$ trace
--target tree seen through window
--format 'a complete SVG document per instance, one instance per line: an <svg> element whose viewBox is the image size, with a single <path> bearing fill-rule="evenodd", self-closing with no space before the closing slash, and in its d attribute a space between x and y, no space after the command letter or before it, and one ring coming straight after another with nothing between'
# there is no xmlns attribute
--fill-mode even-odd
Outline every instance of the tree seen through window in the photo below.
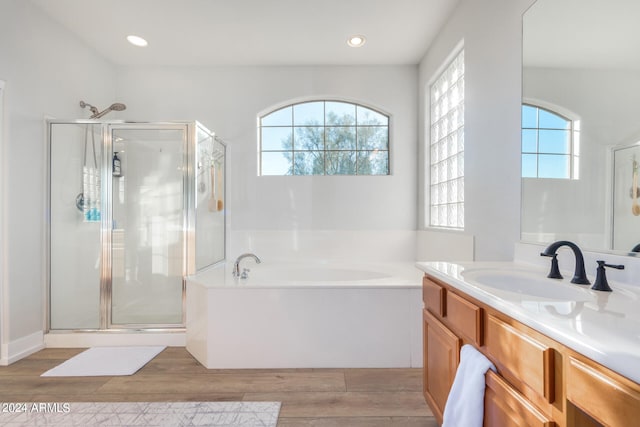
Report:
<svg viewBox="0 0 640 427"><path fill-rule="evenodd" d="M260 118L261 163L261 175L389 175L389 118L374 110L355 104L337 101L313 101L287 106Z"/></svg>

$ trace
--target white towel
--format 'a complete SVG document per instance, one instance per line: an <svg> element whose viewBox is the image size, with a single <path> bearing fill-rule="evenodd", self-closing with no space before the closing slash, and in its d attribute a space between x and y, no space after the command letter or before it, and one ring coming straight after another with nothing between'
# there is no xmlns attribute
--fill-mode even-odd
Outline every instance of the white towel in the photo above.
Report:
<svg viewBox="0 0 640 427"><path fill-rule="evenodd" d="M442 427L482 427L483 422L485 381L485 374L489 368L496 372L495 366L482 354L469 344L462 346L460 356L461 360L456 373L444 410Z"/></svg>

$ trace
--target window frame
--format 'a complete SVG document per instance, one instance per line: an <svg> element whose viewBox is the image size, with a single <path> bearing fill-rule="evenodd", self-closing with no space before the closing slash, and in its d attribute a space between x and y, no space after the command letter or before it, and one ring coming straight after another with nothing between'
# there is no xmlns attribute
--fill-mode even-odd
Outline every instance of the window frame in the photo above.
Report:
<svg viewBox="0 0 640 427"><path fill-rule="evenodd" d="M392 115L378 108L360 102L341 98L321 97L323 98L306 98L283 103L265 110L257 115L257 140L258 144L257 157L257 175L261 177L278 176L363 176L392 176ZM295 148L295 142L290 150L263 150L263 128L290 128L293 136L297 128L308 128L317 127L322 129L323 135L323 150L300 150ZM263 174L263 153L277 153L291 153L292 157L301 152L313 153L317 152L322 153L324 159L323 174L315 174L295 173L294 159L291 164L292 173L286 174ZM369 127L385 127L386 149L360 149L358 145L358 129ZM382 152L386 153L386 173L376 174L358 174L359 153ZM353 149L331 149L327 147L327 128L354 127L354 141L355 145ZM294 108L298 106L312 103L323 103L322 125L303 125L295 123ZM354 107L354 123L349 125L333 124L327 123L327 103L342 103ZM327 173L327 153L337 153L335 152L353 153L353 166L356 173ZM267 116L290 107L292 116L290 125L279 125L263 126L262 122ZM358 125L357 108L362 108L383 116L386 120L386 124L376 125Z"/></svg>

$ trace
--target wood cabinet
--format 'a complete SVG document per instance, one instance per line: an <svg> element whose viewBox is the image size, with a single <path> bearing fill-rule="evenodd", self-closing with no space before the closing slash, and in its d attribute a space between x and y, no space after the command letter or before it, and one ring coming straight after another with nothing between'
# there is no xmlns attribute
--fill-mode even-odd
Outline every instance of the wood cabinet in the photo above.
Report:
<svg viewBox="0 0 640 427"><path fill-rule="evenodd" d="M529 335L518 330L493 315L487 315L487 352L496 365L501 368L502 375L520 381L549 402L553 402L555 393L554 384L554 366L553 349L533 338Z"/></svg>
<svg viewBox="0 0 640 427"><path fill-rule="evenodd" d="M640 424L640 393L636 384L632 383L626 379L604 370L596 365L569 356L568 362L566 395L570 402L597 421L607 426L631 426Z"/></svg>
<svg viewBox="0 0 640 427"><path fill-rule="evenodd" d="M461 297L453 293L446 294L446 315L448 323L465 338L477 346L483 345L483 310L479 307L473 304Z"/></svg>
<svg viewBox="0 0 640 427"><path fill-rule="evenodd" d="M445 313L445 289L440 285L425 277L423 280L423 297L424 309L429 311L439 317L443 317Z"/></svg>
<svg viewBox="0 0 640 427"><path fill-rule="evenodd" d="M438 422L442 424L442 415L459 361L459 352L462 345L471 344L493 362L498 372L489 371L486 375L484 425L492 427L536 426L545 427L625 427L640 424L640 385L615 373L497 310L468 296L456 288L427 274L423 279L424 323L424 395Z"/></svg>
<svg viewBox="0 0 640 427"><path fill-rule="evenodd" d="M556 424L546 416L541 413L535 406L522 395L516 391L500 376L492 371L488 371L486 375L486 383L484 413L484 425L494 427L515 427L519 426L540 427L551 427Z"/></svg>
<svg viewBox="0 0 640 427"><path fill-rule="evenodd" d="M458 364L461 345L461 340L432 315L429 311L423 310L423 323L425 366L423 373L423 390L425 398L439 423L442 423L444 407L453 382Z"/></svg>

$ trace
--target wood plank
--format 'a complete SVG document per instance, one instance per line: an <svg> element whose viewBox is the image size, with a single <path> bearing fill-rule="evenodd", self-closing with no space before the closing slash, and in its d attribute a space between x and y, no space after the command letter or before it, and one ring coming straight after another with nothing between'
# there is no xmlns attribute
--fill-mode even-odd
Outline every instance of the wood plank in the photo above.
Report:
<svg viewBox="0 0 640 427"><path fill-rule="evenodd" d="M161 375L184 374L194 374L205 375L211 373L210 371L193 358L180 358L156 357L140 369L135 375Z"/></svg>
<svg viewBox="0 0 640 427"><path fill-rule="evenodd" d="M96 393L144 393L152 390L158 393L202 393L265 392L339 391L345 391L344 374L326 373L258 373L254 374L240 373L235 375L223 374L197 375L193 374L175 374L164 376L151 376L137 375L125 377L111 377Z"/></svg>
<svg viewBox="0 0 640 427"><path fill-rule="evenodd" d="M128 393L108 394L104 393L98 394L75 395L61 394L52 395L46 394L34 394L25 398L11 400L15 402L182 402L201 401L205 402L210 401L231 401L235 402L243 400L244 393L155 393L151 390L146 393Z"/></svg>
<svg viewBox="0 0 640 427"><path fill-rule="evenodd" d="M65 360L70 358L88 349L86 348L46 348L27 357L26 360L42 359L46 359Z"/></svg>
<svg viewBox="0 0 640 427"><path fill-rule="evenodd" d="M435 421L421 396L420 369L301 369L209 370L202 368L184 348L172 347L166 349L136 374L124 377L38 377L41 373L86 349L46 349L7 367L0 367L0 402L78 402L87 401L110 402L143 401L159 402L176 401L240 401L281 399L293 418L281 418L280 426L352 427L436 427ZM347 391L347 382L353 390Z"/></svg>
<svg viewBox="0 0 640 427"><path fill-rule="evenodd" d="M55 395L60 394L79 395L95 393L102 386L109 381L109 377L42 377L38 376L30 377L22 375L18 376L3 376L0 382L0 394L4 395L38 393Z"/></svg>
<svg viewBox="0 0 640 427"><path fill-rule="evenodd" d="M293 418L281 417L278 421L278 427L439 427L434 417L343 417L321 418Z"/></svg>
<svg viewBox="0 0 640 427"><path fill-rule="evenodd" d="M185 347L167 347L160 353L155 357L160 359L165 358L169 358L174 359L178 358L191 359L195 358L187 351Z"/></svg>
<svg viewBox="0 0 640 427"><path fill-rule="evenodd" d="M281 417L381 417L392 417L396 416L423 417L432 415L420 392L367 393L363 392L346 392L342 393L328 392L302 392L298 393L245 393L244 401L282 401Z"/></svg>
<svg viewBox="0 0 640 427"><path fill-rule="evenodd" d="M401 368L401 369L345 369L346 390L353 392L377 392L414 391L418 392L422 391L422 369Z"/></svg>
<svg viewBox="0 0 640 427"><path fill-rule="evenodd" d="M51 359L23 359L8 366L0 367L0 377L9 376L25 375L26 376L38 376L47 371L62 363L65 360Z"/></svg>

